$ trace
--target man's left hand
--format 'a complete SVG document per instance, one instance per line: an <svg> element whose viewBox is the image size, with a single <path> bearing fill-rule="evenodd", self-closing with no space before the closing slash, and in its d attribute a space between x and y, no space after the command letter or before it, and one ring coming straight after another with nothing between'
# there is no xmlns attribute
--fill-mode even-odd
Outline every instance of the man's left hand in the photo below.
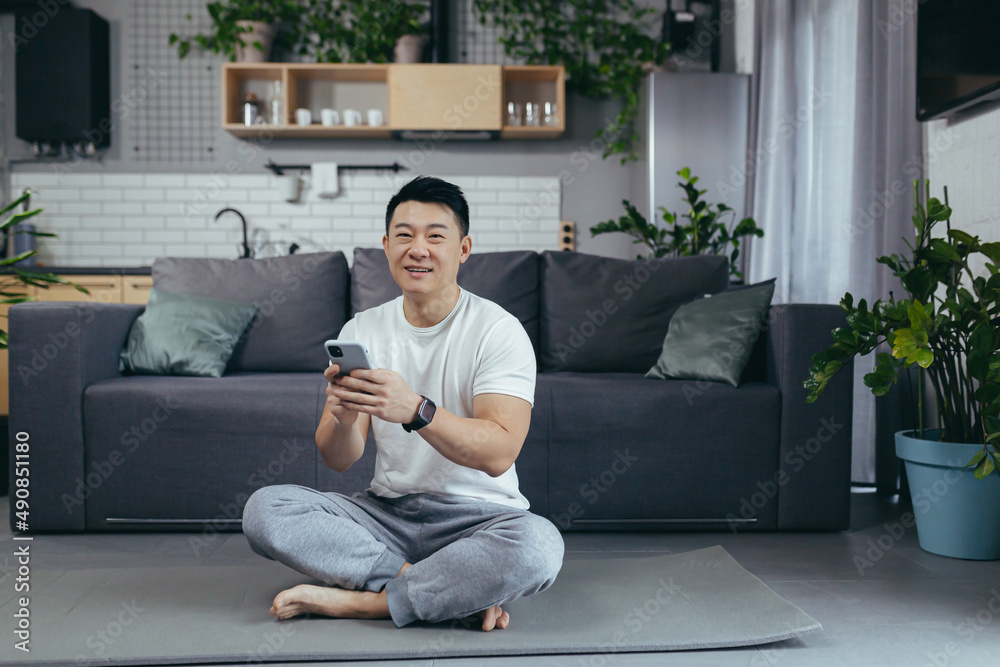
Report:
<svg viewBox="0 0 1000 667"><path fill-rule="evenodd" d="M414 421L423 399L411 389L399 373L388 369L356 369L348 376L336 377L334 381L337 386L333 393L351 408L377 417L387 422L405 424Z"/></svg>

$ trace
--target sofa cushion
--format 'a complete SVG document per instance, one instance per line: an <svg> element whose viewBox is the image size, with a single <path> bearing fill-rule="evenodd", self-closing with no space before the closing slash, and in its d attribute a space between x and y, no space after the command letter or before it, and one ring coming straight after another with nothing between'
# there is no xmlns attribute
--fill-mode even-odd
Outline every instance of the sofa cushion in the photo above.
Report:
<svg viewBox="0 0 1000 667"><path fill-rule="evenodd" d="M673 314L680 306L705 293L716 293L726 288L729 281L729 259L723 256L710 255L682 258L623 260L579 253L546 251L542 254L540 358L542 371L615 372L645 373L657 360Z"/></svg>
<svg viewBox="0 0 1000 667"><path fill-rule="evenodd" d="M512 251L508 252L473 253L459 268L457 281L460 286L476 295L495 302L517 318L524 327L536 351L538 350L539 327L539 254L533 251ZM358 312L383 304L401 295L402 291L391 275L383 248L355 248L351 275L351 318Z"/></svg>
<svg viewBox="0 0 1000 667"><path fill-rule="evenodd" d="M552 373L539 375L539 385L547 386L553 396L550 429L549 518L562 529L592 529L619 527L689 530L708 529L777 529L779 481L775 482L779 469L781 395L773 385L747 381L737 389L722 383L646 379L640 374L611 373L601 374ZM653 520L650 524L628 525L641 520Z"/></svg>
<svg viewBox="0 0 1000 667"><path fill-rule="evenodd" d="M145 311L133 322L124 348L119 356L119 371L140 374L175 375L221 377L237 343L256 312L255 306L214 298L176 294L153 288L150 293Z"/></svg>
<svg viewBox="0 0 1000 667"><path fill-rule="evenodd" d="M775 280L770 280L759 284L725 292L682 305L676 312L670 323L661 354L656 364L644 376L659 379L688 379L725 382L735 387L739 386L742 375L763 327L763 317L768 310L773 296Z"/></svg>
<svg viewBox="0 0 1000 667"><path fill-rule="evenodd" d="M258 312L235 350L228 371L320 371L327 366L327 356L323 346L324 341L336 336L346 321L349 274L346 259L340 251L262 259L166 258L157 259L152 266L154 288L177 293L219 298L257 305Z"/></svg>
<svg viewBox="0 0 1000 667"><path fill-rule="evenodd" d="M226 525L213 522L237 520L249 494L263 486L288 483L315 486L318 457L314 436L325 401L326 379L319 373L238 373L218 378L136 376L110 379L88 386L83 397L85 433L85 487L70 491L60 504L72 503L76 494L85 497L87 529L149 529L148 524L108 523L107 519L198 519L211 521L212 534Z"/></svg>

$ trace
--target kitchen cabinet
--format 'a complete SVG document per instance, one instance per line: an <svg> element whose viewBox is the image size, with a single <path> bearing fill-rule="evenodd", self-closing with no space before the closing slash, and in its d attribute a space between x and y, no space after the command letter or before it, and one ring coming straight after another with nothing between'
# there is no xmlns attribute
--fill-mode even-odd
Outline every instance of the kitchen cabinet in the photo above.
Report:
<svg viewBox="0 0 1000 667"><path fill-rule="evenodd" d="M36 301L84 301L89 302L145 304L152 286L152 277L147 275L74 275L62 275L61 277L88 288L89 294L80 293L75 287L60 284L52 285L47 289L31 286L24 288L24 293L34 297ZM0 353L0 416L9 415L9 380L8 351L3 349ZM3 303L0 307L0 314L6 316L9 306Z"/></svg>
<svg viewBox="0 0 1000 667"><path fill-rule="evenodd" d="M235 136L263 138L389 138L402 131L487 131L502 139L553 139L565 132L565 72L562 66L513 66L458 64L375 64L225 63L222 76L222 127ZM508 125L507 102L521 103L534 102L543 110L546 102L555 104L556 112L552 124L534 127ZM274 81L281 81L282 125L262 124L247 126L243 123L243 101L251 92L258 98L263 117L270 120L270 101ZM319 113L324 107L339 111L341 123L323 127ZM312 123L306 127L295 124L295 111L300 108L311 110ZM363 123L349 127L344 124L346 109L359 110ZM367 126L368 109L380 110L384 123L378 126Z"/></svg>

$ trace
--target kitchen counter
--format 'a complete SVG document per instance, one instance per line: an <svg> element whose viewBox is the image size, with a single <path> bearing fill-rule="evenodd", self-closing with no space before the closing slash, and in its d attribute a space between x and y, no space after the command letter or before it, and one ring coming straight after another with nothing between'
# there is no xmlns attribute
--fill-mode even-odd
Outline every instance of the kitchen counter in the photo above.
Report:
<svg viewBox="0 0 1000 667"><path fill-rule="evenodd" d="M25 267L17 267L29 271L60 275L151 275L151 267L83 267L37 266L27 266ZM0 272L5 273L13 273L12 269L4 266Z"/></svg>

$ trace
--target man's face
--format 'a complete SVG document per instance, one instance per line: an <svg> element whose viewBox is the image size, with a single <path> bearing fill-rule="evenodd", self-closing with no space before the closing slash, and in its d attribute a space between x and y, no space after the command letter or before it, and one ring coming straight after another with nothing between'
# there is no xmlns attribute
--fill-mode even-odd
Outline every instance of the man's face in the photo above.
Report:
<svg viewBox="0 0 1000 667"><path fill-rule="evenodd" d="M452 211L442 204L407 201L397 206L390 222L388 234L383 237L383 244L393 278L406 294L435 295L456 284L456 279L459 265L465 261L471 252L471 239L468 235L463 238L457 221Z"/></svg>

